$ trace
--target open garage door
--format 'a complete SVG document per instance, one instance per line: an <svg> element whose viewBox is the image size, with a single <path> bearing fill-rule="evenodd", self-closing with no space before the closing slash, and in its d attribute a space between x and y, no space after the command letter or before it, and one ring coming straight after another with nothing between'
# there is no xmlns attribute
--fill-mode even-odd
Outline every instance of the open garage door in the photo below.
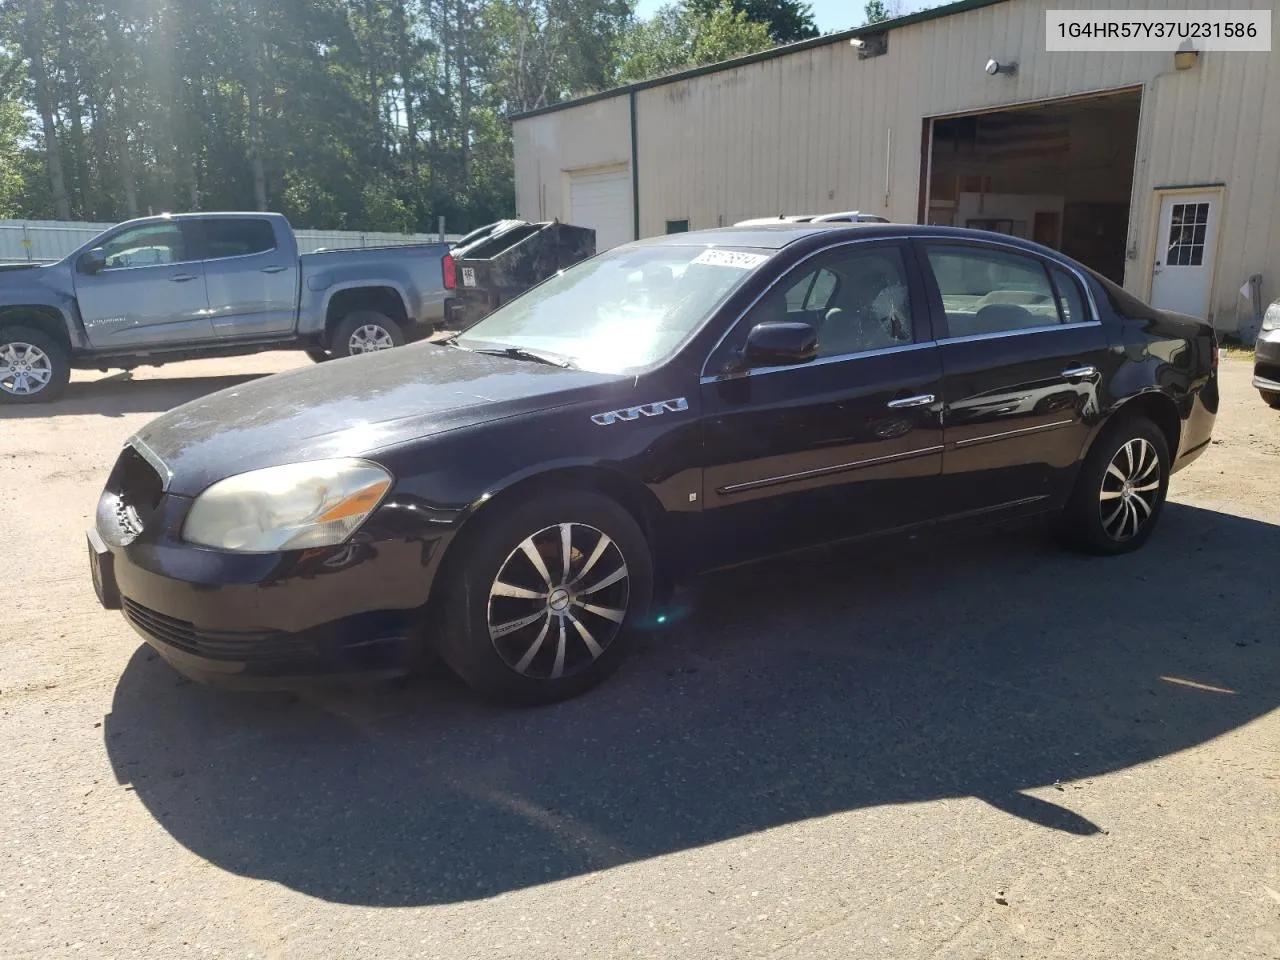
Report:
<svg viewBox="0 0 1280 960"><path fill-rule="evenodd" d="M600 252L633 239L633 220L631 206L631 176L628 167L616 167L605 170L588 170L572 172L569 176L569 223L596 230L596 251Z"/></svg>
<svg viewBox="0 0 1280 960"><path fill-rule="evenodd" d="M1030 239L1061 251L1118 283L1123 283L1140 103L1140 89L1130 89L1101 95L1048 102L1025 107L931 120L925 202L926 223L986 229Z"/></svg>

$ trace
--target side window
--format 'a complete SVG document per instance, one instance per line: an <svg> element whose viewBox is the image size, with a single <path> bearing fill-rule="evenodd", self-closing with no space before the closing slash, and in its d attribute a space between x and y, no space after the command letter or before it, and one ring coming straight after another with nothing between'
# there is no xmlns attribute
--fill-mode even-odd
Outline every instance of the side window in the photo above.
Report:
<svg viewBox="0 0 1280 960"><path fill-rule="evenodd" d="M1055 325L1060 322L1058 304L1045 269L1037 259L1008 252L973 246L926 244L927 254L940 292L951 338L1020 330Z"/></svg>
<svg viewBox="0 0 1280 960"><path fill-rule="evenodd" d="M916 335L912 315L906 271L900 247L893 245L876 246L856 245L830 251L799 267L800 280L783 279L771 294L760 300L734 331L738 346L752 327L765 321L804 321L818 330L818 357L837 357L914 343Z"/></svg>
<svg viewBox="0 0 1280 960"><path fill-rule="evenodd" d="M275 237L270 223L266 220L243 218L206 220L201 223L205 240L205 259L215 259L251 255L272 251L276 246Z"/></svg>
<svg viewBox="0 0 1280 960"><path fill-rule="evenodd" d="M1064 323L1076 323L1087 322L1090 318L1085 307L1085 301L1078 280L1068 272L1057 266L1051 266L1050 270L1056 290L1059 308Z"/></svg>
<svg viewBox="0 0 1280 960"><path fill-rule="evenodd" d="M106 270L174 263L187 259L182 228L176 223L157 223L127 229L107 240L103 246Z"/></svg>

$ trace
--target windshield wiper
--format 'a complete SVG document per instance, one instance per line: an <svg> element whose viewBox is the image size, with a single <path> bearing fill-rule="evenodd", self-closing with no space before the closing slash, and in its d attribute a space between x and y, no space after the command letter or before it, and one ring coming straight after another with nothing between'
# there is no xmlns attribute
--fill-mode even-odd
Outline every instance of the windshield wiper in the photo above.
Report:
<svg viewBox="0 0 1280 960"><path fill-rule="evenodd" d="M492 355L504 356L514 359L536 362L568 369L573 368L573 363L565 358L554 355L515 346L505 346L507 347L473 348L473 352Z"/></svg>

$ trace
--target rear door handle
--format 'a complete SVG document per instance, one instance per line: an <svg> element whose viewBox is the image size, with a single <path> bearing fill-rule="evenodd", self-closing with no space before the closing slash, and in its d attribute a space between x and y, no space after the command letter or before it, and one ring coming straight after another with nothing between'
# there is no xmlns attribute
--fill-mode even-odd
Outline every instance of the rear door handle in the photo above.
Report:
<svg viewBox="0 0 1280 960"><path fill-rule="evenodd" d="M269 274L273 274L285 271L288 267L280 265L273 265L262 268L261 272Z"/></svg>
<svg viewBox="0 0 1280 960"><path fill-rule="evenodd" d="M1062 371L1062 375L1065 379L1073 381L1080 380L1092 380L1097 378L1099 374L1098 370L1095 366L1089 365L1080 365L1082 366L1071 367Z"/></svg>
<svg viewBox="0 0 1280 960"><path fill-rule="evenodd" d="M936 399L935 395L929 394L925 394L894 400L887 403L888 409L901 409L927 406L933 404Z"/></svg>
<svg viewBox="0 0 1280 960"><path fill-rule="evenodd" d="M186 274L180 274L170 277L171 282L179 283L186 282L197 279L196 275Z"/></svg>

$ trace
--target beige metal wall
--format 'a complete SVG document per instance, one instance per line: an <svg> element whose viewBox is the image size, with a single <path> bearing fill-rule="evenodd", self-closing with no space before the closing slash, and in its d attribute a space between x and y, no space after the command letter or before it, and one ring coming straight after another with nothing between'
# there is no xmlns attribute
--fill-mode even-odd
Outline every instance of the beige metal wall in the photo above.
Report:
<svg viewBox="0 0 1280 960"><path fill-rule="evenodd" d="M923 119L1137 85L1143 90L1125 286L1144 297L1150 292L1157 187L1211 183L1225 184L1212 300L1214 320L1223 331L1237 328L1238 287L1253 273L1263 273L1265 295L1280 291L1280 53L1205 53L1190 71L1174 71L1172 54L1046 53L1045 9L1133 9L1120 0L1013 0L891 31L887 55L861 60L845 41L637 92L638 165L642 236L662 233L665 219L688 219L693 230L783 212L860 209L910 223L918 220ZM562 169L629 159L629 103L627 95L515 123L518 204L522 215L534 214L540 183L548 199L558 195ZM1171 0L1167 9L1271 7L1269 0ZM1017 77L987 76L982 66L989 58L1020 63Z"/></svg>

